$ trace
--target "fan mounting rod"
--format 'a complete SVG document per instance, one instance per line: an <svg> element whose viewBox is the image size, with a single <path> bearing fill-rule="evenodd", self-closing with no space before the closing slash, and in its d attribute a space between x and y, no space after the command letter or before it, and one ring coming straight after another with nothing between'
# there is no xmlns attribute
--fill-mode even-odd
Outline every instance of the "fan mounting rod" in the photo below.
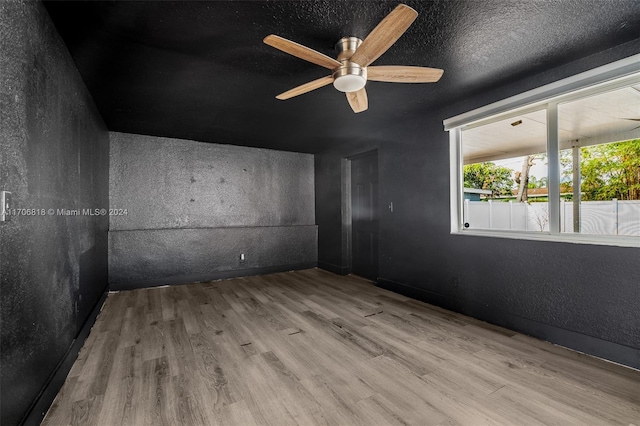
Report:
<svg viewBox="0 0 640 426"><path fill-rule="evenodd" d="M335 48L338 54L337 60L342 64L332 72L333 84L336 89L342 92L352 92L360 90L365 86L367 79L367 72L366 67L363 67L349 60L363 41L355 37L344 37L336 43Z"/></svg>

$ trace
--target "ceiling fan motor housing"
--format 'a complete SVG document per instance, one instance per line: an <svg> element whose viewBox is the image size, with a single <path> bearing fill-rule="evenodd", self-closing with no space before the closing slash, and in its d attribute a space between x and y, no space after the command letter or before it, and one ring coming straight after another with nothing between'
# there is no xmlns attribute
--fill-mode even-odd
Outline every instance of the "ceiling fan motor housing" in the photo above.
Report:
<svg viewBox="0 0 640 426"><path fill-rule="evenodd" d="M367 69L357 64L350 61L351 56L355 53L355 51L362 42L362 40L355 37L344 37L337 42L335 49L338 53L337 61L341 62L341 66L334 70L333 75L334 80L333 84L336 89L342 92L352 92L360 90L365 86L367 79Z"/></svg>

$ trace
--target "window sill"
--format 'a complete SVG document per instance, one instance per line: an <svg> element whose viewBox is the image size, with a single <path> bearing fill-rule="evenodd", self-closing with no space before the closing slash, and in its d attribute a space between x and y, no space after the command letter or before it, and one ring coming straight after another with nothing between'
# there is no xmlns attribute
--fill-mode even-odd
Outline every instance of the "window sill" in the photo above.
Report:
<svg viewBox="0 0 640 426"><path fill-rule="evenodd" d="M487 230L465 230L459 231L453 231L450 235L461 235L496 238L518 239L523 240L555 242L577 244L604 245L608 246L631 247L640 248L640 237L628 236L618 236L584 235L567 233L559 234L551 234L547 232L525 232L509 231Z"/></svg>

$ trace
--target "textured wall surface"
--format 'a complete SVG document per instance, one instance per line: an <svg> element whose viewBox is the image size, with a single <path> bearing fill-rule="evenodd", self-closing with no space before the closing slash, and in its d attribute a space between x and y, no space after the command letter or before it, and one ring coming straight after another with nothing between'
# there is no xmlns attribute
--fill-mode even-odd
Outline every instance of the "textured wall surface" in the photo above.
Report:
<svg viewBox="0 0 640 426"><path fill-rule="evenodd" d="M344 239L348 229L342 217L341 202L343 190L341 163L343 158L375 148L379 149L380 197L380 285L430 302L566 346L640 368L640 268L640 249L605 246L450 235L449 190L449 136L443 129L442 120L481 106L636 53L640 50L640 41L635 41L516 83L444 106L422 116L408 117L370 140L364 139L316 155L316 216L319 229L319 266L335 271L346 270ZM392 213L387 207L390 202L395 206Z"/></svg>
<svg viewBox="0 0 640 426"><path fill-rule="evenodd" d="M0 189L11 191L15 208L66 209L108 207L108 133L66 49L42 5L36 2L0 2L0 115ZM1 425L14 425L21 419L69 348L78 331L107 285L107 239L108 219L104 217L44 215L14 217L9 223L0 223L1 367Z"/></svg>
<svg viewBox="0 0 640 426"><path fill-rule="evenodd" d="M287 267L291 269L314 266L317 258L317 229L315 225L301 226L238 227L223 228L168 229L114 232L110 233L110 280L112 289L122 289L164 283L180 283L209 280L228 276L249 275L254 271L269 270L270 267ZM239 253L244 253L247 258L244 262L240 261Z"/></svg>
<svg viewBox="0 0 640 426"><path fill-rule="evenodd" d="M232 270L240 274L275 267L313 267L317 261L317 236L314 207L314 171L312 155L111 132L110 203L113 209L126 209L126 215L110 216L110 281L113 288L123 288L134 283L161 283L211 279L229 275ZM240 253L245 253L246 261L240 262Z"/></svg>

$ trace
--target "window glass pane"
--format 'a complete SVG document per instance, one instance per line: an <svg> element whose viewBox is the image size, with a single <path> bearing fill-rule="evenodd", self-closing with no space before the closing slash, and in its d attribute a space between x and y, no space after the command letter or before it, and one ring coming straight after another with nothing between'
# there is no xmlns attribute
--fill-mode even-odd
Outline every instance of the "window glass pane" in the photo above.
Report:
<svg viewBox="0 0 640 426"><path fill-rule="evenodd" d="M548 180L546 148L546 110L540 110L472 128L462 130L463 182L464 189L463 222L465 228L525 231L548 231L548 195L547 184Z"/></svg>
<svg viewBox="0 0 640 426"><path fill-rule="evenodd" d="M640 86L629 86L558 105L558 117L560 132L561 185L560 228L561 232L603 235L623 235L640 236Z"/></svg>

